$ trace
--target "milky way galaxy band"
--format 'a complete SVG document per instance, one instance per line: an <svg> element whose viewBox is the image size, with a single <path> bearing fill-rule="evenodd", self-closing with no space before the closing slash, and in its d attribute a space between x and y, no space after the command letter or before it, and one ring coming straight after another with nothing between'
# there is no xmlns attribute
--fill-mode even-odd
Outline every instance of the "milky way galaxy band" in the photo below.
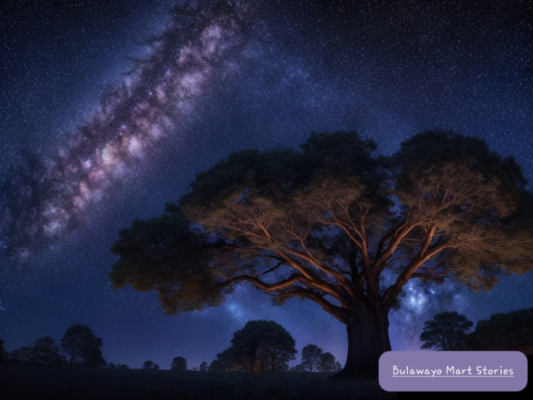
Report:
<svg viewBox="0 0 533 400"><path fill-rule="evenodd" d="M196 101L204 95L209 88L234 70L240 54L247 44L254 10L252 2L224 1L203 1L192 5L179 5L172 8L172 20L164 32L147 40L151 51L146 58L135 61L134 67L121 86L103 95L101 109L86 123L81 125L71 136L69 142L60 147L55 156L44 159L28 152L21 155L22 163L8 169L0 186L0 244L3 254L26 260L34 250L56 239L77 225L90 205L101 200L116 182L127 178L137 164L145 162L151 150L160 144L164 138L176 132L176 122L193 112Z"/></svg>

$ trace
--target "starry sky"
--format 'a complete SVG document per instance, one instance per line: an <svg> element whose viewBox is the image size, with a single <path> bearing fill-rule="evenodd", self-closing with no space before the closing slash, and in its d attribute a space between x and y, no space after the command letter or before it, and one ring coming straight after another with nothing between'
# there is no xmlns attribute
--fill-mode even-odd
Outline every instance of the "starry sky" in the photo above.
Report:
<svg viewBox="0 0 533 400"><path fill-rule="evenodd" d="M485 139L490 148L504 156L513 155L533 183L533 5L530 1L506 0L365 1L257 0L239 6L241 25L235 27L221 11L204 14L202 30L185 24L178 39L168 39L165 45L147 46L149 38L174 30L168 10L176 3L170 0L82 0L6 0L0 7L0 196L0 334L8 351L33 344L35 340L49 334L58 341L68 327L77 322L89 325L102 340L105 360L138 368L148 359L167 369L175 356L185 357L191 369L230 346L231 335L251 319L276 320L294 336L299 353L291 365L301 361L301 348L312 342L344 363L347 344L345 327L312 302L291 300L280 307L271 306L269 296L249 286L239 286L220 307L171 316L164 314L154 292L138 293L129 287L113 291L107 276L115 259L109 249L121 228L128 227L134 219L160 216L165 203L185 193L196 174L238 149L296 147L313 131L355 130L377 142L380 154L392 154L404 139L428 129L441 128ZM441 311L456 310L475 322L494 314L533 306L533 273L504 279L491 292L475 293L452 282L439 286L408 285L401 310L390 313L392 350L417 350L424 321Z"/></svg>

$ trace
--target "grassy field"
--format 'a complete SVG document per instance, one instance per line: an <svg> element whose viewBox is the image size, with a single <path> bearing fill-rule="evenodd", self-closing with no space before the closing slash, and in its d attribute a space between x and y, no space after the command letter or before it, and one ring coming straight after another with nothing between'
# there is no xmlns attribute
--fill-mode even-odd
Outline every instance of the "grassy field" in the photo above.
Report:
<svg viewBox="0 0 533 400"><path fill-rule="evenodd" d="M304 400L321 399L397 399L396 393L383 392L376 380L349 381L328 379L329 374L307 373L288 373L260 376L243 373L219 372L197 372L189 371L179 372L163 370L132 370L69 368L44 368L22 365L0 365L0 399L157 399L211 399L215 400L234 399L300 399Z"/></svg>

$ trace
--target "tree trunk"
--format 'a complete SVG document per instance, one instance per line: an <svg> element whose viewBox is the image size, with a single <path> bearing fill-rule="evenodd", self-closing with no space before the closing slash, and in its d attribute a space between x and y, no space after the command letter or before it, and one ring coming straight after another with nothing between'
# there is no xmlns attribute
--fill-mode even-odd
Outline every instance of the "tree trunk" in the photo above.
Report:
<svg viewBox="0 0 533 400"><path fill-rule="evenodd" d="M388 313L378 312L373 311L366 304L362 304L362 309L353 311L348 319L347 327L348 339L348 352L346 364L342 370L334 377L362 378L364 377L373 378L377 377L379 373L379 358L385 352L391 350L390 341L388 331L389 326L388 317Z"/></svg>

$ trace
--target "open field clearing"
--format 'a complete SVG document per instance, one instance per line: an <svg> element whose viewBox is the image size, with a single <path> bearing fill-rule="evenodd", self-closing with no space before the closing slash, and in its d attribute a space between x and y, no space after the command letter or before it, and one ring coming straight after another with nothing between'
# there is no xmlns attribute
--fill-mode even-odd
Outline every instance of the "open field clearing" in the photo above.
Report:
<svg viewBox="0 0 533 400"><path fill-rule="evenodd" d="M307 399L305 400L332 398L337 399L396 399L396 394L383 391L376 380L346 381L348 380L334 381L328 378L329 374L307 373L287 373L261 376L244 373L220 372L196 372L190 371L180 372L164 370L154 371L132 369L128 370L69 368L41 368L33 366L13 365L0 366L0 390L2 399L28 398L45 399L91 399L134 399L138 398L157 399L169 398L190 399Z"/></svg>

